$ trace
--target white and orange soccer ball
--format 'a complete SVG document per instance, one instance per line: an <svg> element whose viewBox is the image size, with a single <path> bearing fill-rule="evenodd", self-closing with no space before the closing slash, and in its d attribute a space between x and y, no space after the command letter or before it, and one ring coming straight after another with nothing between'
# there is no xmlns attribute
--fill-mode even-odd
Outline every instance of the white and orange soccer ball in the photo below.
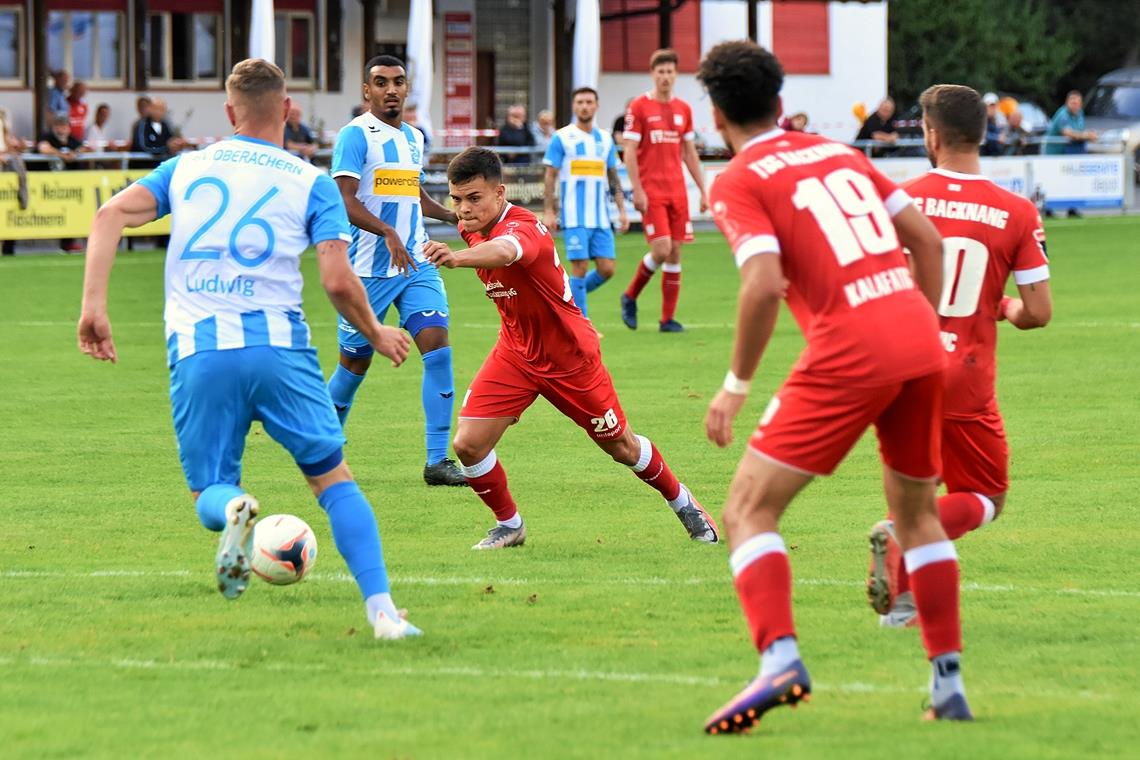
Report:
<svg viewBox="0 0 1140 760"><path fill-rule="evenodd" d="M258 521L254 527L252 570L261 579L273 585L289 585L299 581L315 566L318 550L316 537L307 523L294 515L272 515Z"/></svg>

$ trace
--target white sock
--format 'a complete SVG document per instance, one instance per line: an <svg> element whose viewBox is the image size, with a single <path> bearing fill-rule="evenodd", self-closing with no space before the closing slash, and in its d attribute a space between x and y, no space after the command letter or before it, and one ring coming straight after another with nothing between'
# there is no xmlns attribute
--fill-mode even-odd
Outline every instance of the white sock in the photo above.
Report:
<svg viewBox="0 0 1140 760"><path fill-rule="evenodd" d="M398 620L399 617L390 593L384 592L369 596L365 601L367 618L370 625L374 624L378 613L382 612L393 620Z"/></svg>
<svg viewBox="0 0 1140 760"><path fill-rule="evenodd" d="M932 705L938 706L943 704L955 694L961 694L965 697L965 692L960 669L960 652L950 652L936 657L931 660L932 668L930 691Z"/></svg>
<svg viewBox="0 0 1140 760"><path fill-rule="evenodd" d="M660 265L653 257L651 253L647 252L644 256L642 262L647 269L652 272L656 272Z"/></svg>
<svg viewBox="0 0 1140 760"><path fill-rule="evenodd" d="M674 499L667 502L671 509L676 512L689 505L691 498L688 490L684 484L680 484L680 490L678 496Z"/></svg>
<svg viewBox="0 0 1140 760"><path fill-rule="evenodd" d="M514 516L505 521L496 521L499 526L506 527L512 529L516 529L522 526L523 522L520 514L516 512Z"/></svg>
<svg viewBox="0 0 1140 760"><path fill-rule="evenodd" d="M768 676L786 669L795 661L800 659L796 637L791 636L785 636L774 641L762 654L760 672L760 677Z"/></svg>

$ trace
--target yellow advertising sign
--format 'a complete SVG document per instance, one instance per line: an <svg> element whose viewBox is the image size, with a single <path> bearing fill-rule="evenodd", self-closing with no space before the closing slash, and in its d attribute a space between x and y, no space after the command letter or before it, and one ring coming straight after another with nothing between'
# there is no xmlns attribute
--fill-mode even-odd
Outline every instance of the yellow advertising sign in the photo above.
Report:
<svg viewBox="0 0 1140 760"><path fill-rule="evenodd" d="M605 175L605 165L604 161L595 159L573 159L570 165L570 174L574 176L589 176L600 177Z"/></svg>
<svg viewBox="0 0 1140 760"><path fill-rule="evenodd" d="M27 176L28 201L26 210L19 207L18 176L11 172L0 172L0 239L12 240L84 237L88 235L97 209L112 196L149 172L145 170L108 170L83 171L28 171ZM124 235L164 235L170 233L170 221L168 217L141 227L125 230Z"/></svg>
<svg viewBox="0 0 1140 760"><path fill-rule="evenodd" d="M390 169L378 169L374 172L373 185L373 194L379 196L405 196L418 198L420 194L420 170Z"/></svg>

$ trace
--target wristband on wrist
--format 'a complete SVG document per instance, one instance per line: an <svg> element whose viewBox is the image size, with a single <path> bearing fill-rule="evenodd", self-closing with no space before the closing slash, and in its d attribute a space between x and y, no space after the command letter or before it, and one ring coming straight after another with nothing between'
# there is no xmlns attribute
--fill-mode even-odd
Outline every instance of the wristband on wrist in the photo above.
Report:
<svg viewBox="0 0 1140 760"><path fill-rule="evenodd" d="M730 393L738 395L746 395L750 392L751 381L743 380L737 377L730 368L726 375L723 384L723 389Z"/></svg>

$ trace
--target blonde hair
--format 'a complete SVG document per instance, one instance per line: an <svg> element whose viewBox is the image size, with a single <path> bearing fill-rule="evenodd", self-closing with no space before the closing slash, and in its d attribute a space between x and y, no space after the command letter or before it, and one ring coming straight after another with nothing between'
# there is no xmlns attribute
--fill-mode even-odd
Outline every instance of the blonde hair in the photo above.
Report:
<svg viewBox="0 0 1140 760"><path fill-rule="evenodd" d="M271 62L261 59L246 59L235 64L225 83L226 91L232 100L241 100L242 104L255 110L261 110L262 102L269 95L285 95L285 78L281 69Z"/></svg>

